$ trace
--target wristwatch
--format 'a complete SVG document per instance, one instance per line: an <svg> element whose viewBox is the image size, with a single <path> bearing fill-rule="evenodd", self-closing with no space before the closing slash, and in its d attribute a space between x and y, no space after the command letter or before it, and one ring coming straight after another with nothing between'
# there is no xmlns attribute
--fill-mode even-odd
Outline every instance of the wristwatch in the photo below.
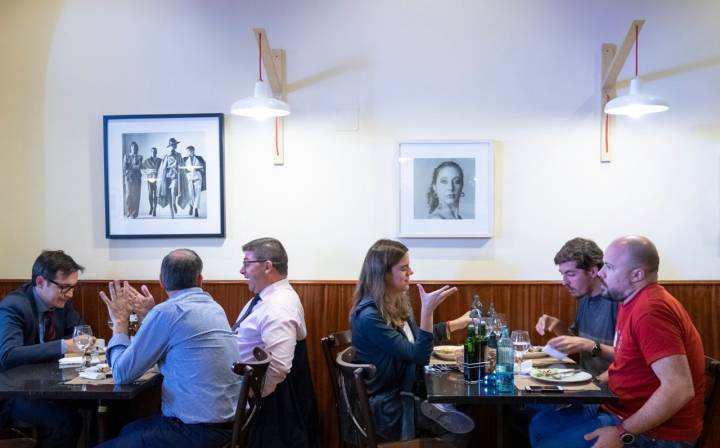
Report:
<svg viewBox="0 0 720 448"><path fill-rule="evenodd" d="M594 345L591 350L591 355L592 357L596 357L600 354L601 350L601 348L599 342L595 341Z"/></svg>
<svg viewBox="0 0 720 448"><path fill-rule="evenodd" d="M616 428L620 434L620 439L624 445L629 445L635 442L635 435L624 428L622 422L620 422L616 427Z"/></svg>

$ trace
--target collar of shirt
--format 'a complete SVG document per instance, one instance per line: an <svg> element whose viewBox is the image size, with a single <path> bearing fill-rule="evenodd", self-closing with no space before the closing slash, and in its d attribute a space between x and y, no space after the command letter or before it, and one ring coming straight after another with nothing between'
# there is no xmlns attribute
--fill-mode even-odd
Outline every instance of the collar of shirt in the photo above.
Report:
<svg viewBox="0 0 720 448"><path fill-rule="evenodd" d="M36 305L37 311L37 315L40 316L46 311L53 311L54 309L47 306L38 295L34 287L33 286L32 291L33 297Z"/></svg>
<svg viewBox="0 0 720 448"><path fill-rule="evenodd" d="M195 294L204 293L203 289L199 287L192 287L190 288L182 289L174 292L173 295L168 298L168 301L174 301L181 300L188 295Z"/></svg>
<svg viewBox="0 0 720 448"><path fill-rule="evenodd" d="M271 299L274 292L281 289L290 288L289 279L285 278L269 285L262 290L259 294L261 299L261 303L267 299Z"/></svg>

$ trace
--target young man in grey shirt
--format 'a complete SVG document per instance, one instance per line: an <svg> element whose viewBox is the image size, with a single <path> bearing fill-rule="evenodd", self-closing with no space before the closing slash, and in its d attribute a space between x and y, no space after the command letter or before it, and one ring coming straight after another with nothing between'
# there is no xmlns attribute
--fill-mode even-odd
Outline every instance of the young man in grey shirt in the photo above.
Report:
<svg viewBox="0 0 720 448"><path fill-rule="evenodd" d="M557 335L547 343L554 348L568 354L579 353L580 367L596 376L605 372L609 366L610 362L599 357L602 344L612 349L617 315L617 303L609 300L604 294L604 290L601 280L597 275L603 264L603 252L592 239L574 238L564 244L554 259L563 278L563 282L572 296L577 300L577 309L575 321L569 326L553 316L544 314L539 318L535 328L540 335L544 335L547 330Z"/></svg>

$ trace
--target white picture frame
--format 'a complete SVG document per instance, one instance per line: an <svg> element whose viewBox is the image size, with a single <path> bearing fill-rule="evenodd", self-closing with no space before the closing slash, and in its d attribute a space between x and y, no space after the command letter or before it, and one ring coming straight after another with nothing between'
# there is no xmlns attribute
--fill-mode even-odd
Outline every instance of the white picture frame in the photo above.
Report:
<svg viewBox="0 0 720 448"><path fill-rule="evenodd" d="M493 234L493 191L493 146L491 140L473 140L469 141L401 141L398 145L399 199L399 238L491 238Z"/></svg>

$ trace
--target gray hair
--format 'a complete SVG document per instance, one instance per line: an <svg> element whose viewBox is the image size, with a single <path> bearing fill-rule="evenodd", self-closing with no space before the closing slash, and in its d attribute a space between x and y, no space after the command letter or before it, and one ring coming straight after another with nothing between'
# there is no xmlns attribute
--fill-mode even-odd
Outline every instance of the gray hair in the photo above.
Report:
<svg viewBox="0 0 720 448"><path fill-rule="evenodd" d="M280 275L287 276L288 268L288 256L283 246L280 241L274 238L265 237L253 240L243 245L242 250L253 252L258 260L267 260L272 262L273 266Z"/></svg>

